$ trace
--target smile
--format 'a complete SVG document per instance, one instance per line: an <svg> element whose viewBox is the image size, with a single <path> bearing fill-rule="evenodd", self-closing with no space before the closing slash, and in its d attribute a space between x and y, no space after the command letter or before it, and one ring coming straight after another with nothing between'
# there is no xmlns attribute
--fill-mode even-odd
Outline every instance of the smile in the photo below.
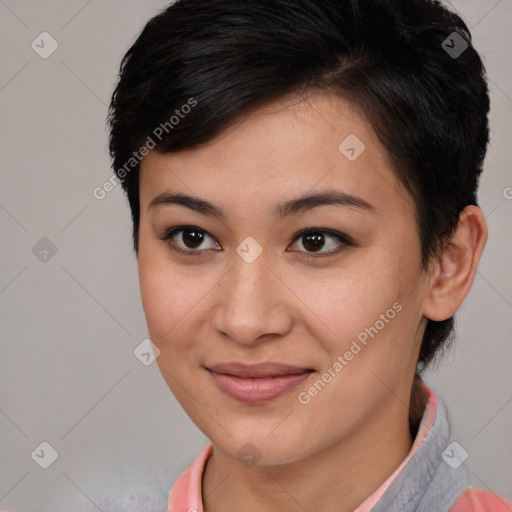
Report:
<svg viewBox="0 0 512 512"><path fill-rule="evenodd" d="M217 388L232 398L240 402L248 404L262 404L278 397L293 389L308 378L314 370L270 363L259 365L247 366L236 363L227 363L207 368Z"/></svg>

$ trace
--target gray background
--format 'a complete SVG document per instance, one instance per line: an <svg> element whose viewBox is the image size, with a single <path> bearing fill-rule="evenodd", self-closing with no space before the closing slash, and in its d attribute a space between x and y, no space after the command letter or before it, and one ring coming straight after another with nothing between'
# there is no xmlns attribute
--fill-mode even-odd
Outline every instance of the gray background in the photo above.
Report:
<svg viewBox="0 0 512 512"><path fill-rule="evenodd" d="M0 382L0 509L28 512L118 510L165 511L169 487L208 442L179 407L159 374L156 364L146 367L132 353L147 334L138 288L136 261L131 249L129 209L119 187L100 202L91 193L111 176L104 117L121 58L148 19L167 4L162 1L52 1L0 0L1 67L0 72L1 151L0 228L2 237L0 279L1 333ZM490 236L473 288L458 315L458 339L438 369L425 378L448 406L457 440L468 452L473 484L512 498L512 331L511 234L512 192L511 159L512 80L511 37L512 0L463 0L453 3L472 30L475 45L485 58L492 97L492 141L480 190L480 202L489 224ZM60 46L48 59L42 59L30 46L42 31L48 31ZM58 451L58 459L47 469L40 468L30 454L45 440ZM44 257L31 249L45 236L57 247L57 254Z"/></svg>

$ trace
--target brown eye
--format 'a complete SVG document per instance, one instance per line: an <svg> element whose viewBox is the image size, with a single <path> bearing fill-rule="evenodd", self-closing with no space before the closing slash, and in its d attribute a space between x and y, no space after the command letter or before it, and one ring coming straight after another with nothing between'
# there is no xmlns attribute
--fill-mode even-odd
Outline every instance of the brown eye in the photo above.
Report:
<svg viewBox="0 0 512 512"><path fill-rule="evenodd" d="M299 233L294 239L295 244L303 245L302 246L306 251L300 250L293 252L300 252L305 257L321 257L334 255L339 253L344 250L347 246L353 246L354 244L352 240L347 236L340 233L317 229L312 229L310 228ZM328 250L323 251L324 247Z"/></svg>
<svg viewBox="0 0 512 512"><path fill-rule="evenodd" d="M296 250L290 251L300 253L301 257L310 258L333 256L341 252L349 246L356 246L351 238L341 233L323 229L315 229L309 228L297 234L294 239L295 245L299 242L305 250ZM222 250L220 244L209 234L196 226L178 226L168 230L159 238L167 243L173 251L187 255L194 256L200 256L212 250ZM210 246L204 244L211 239Z"/></svg>
<svg viewBox="0 0 512 512"><path fill-rule="evenodd" d="M308 233L303 235L302 236L302 242L304 247L309 251L319 251L325 244L325 237L323 233Z"/></svg>
<svg viewBox="0 0 512 512"><path fill-rule="evenodd" d="M182 231L181 240L187 248L197 249L203 242L205 237L205 233L200 230L196 229L187 229Z"/></svg>
<svg viewBox="0 0 512 512"><path fill-rule="evenodd" d="M220 249L220 245L205 231L195 226L180 226L169 230L159 239L168 242L172 249L178 252L194 255L198 255L209 249ZM212 239L212 242L209 247L204 245L208 239Z"/></svg>

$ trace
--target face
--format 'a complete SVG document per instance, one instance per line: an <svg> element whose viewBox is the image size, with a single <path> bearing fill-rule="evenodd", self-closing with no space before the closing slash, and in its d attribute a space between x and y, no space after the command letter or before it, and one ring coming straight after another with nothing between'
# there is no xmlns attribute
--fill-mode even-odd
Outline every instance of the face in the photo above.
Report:
<svg viewBox="0 0 512 512"><path fill-rule="evenodd" d="M166 382L190 418L223 453L238 460L251 443L257 450L259 464L282 464L312 455L350 437L352 433L408 401L425 320L423 310L428 285L421 267L420 244L412 199L399 183L372 129L348 104L337 97L317 94L306 99L288 98L261 107L201 148L169 154L149 153L141 163L140 190L139 276L142 300L151 339L161 352L156 361ZM200 203L176 199L177 194L199 199Z"/></svg>

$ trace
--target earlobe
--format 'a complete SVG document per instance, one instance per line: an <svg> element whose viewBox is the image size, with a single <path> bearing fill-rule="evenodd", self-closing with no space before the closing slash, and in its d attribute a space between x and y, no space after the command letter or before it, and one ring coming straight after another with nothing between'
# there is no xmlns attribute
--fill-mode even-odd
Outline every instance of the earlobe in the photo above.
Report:
<svg viewBox="0 0 512 512"><path fill-rule="evenodd" d="M470 205L463 210L459 217L459 221L450 241L446 243L442 253L433 266L429 278L429 289L424 305L424 316L435 321L446 320L454 315L466 297L473 283L477 269L487 238L487 226L482 210L476 206Z"/></svg>

